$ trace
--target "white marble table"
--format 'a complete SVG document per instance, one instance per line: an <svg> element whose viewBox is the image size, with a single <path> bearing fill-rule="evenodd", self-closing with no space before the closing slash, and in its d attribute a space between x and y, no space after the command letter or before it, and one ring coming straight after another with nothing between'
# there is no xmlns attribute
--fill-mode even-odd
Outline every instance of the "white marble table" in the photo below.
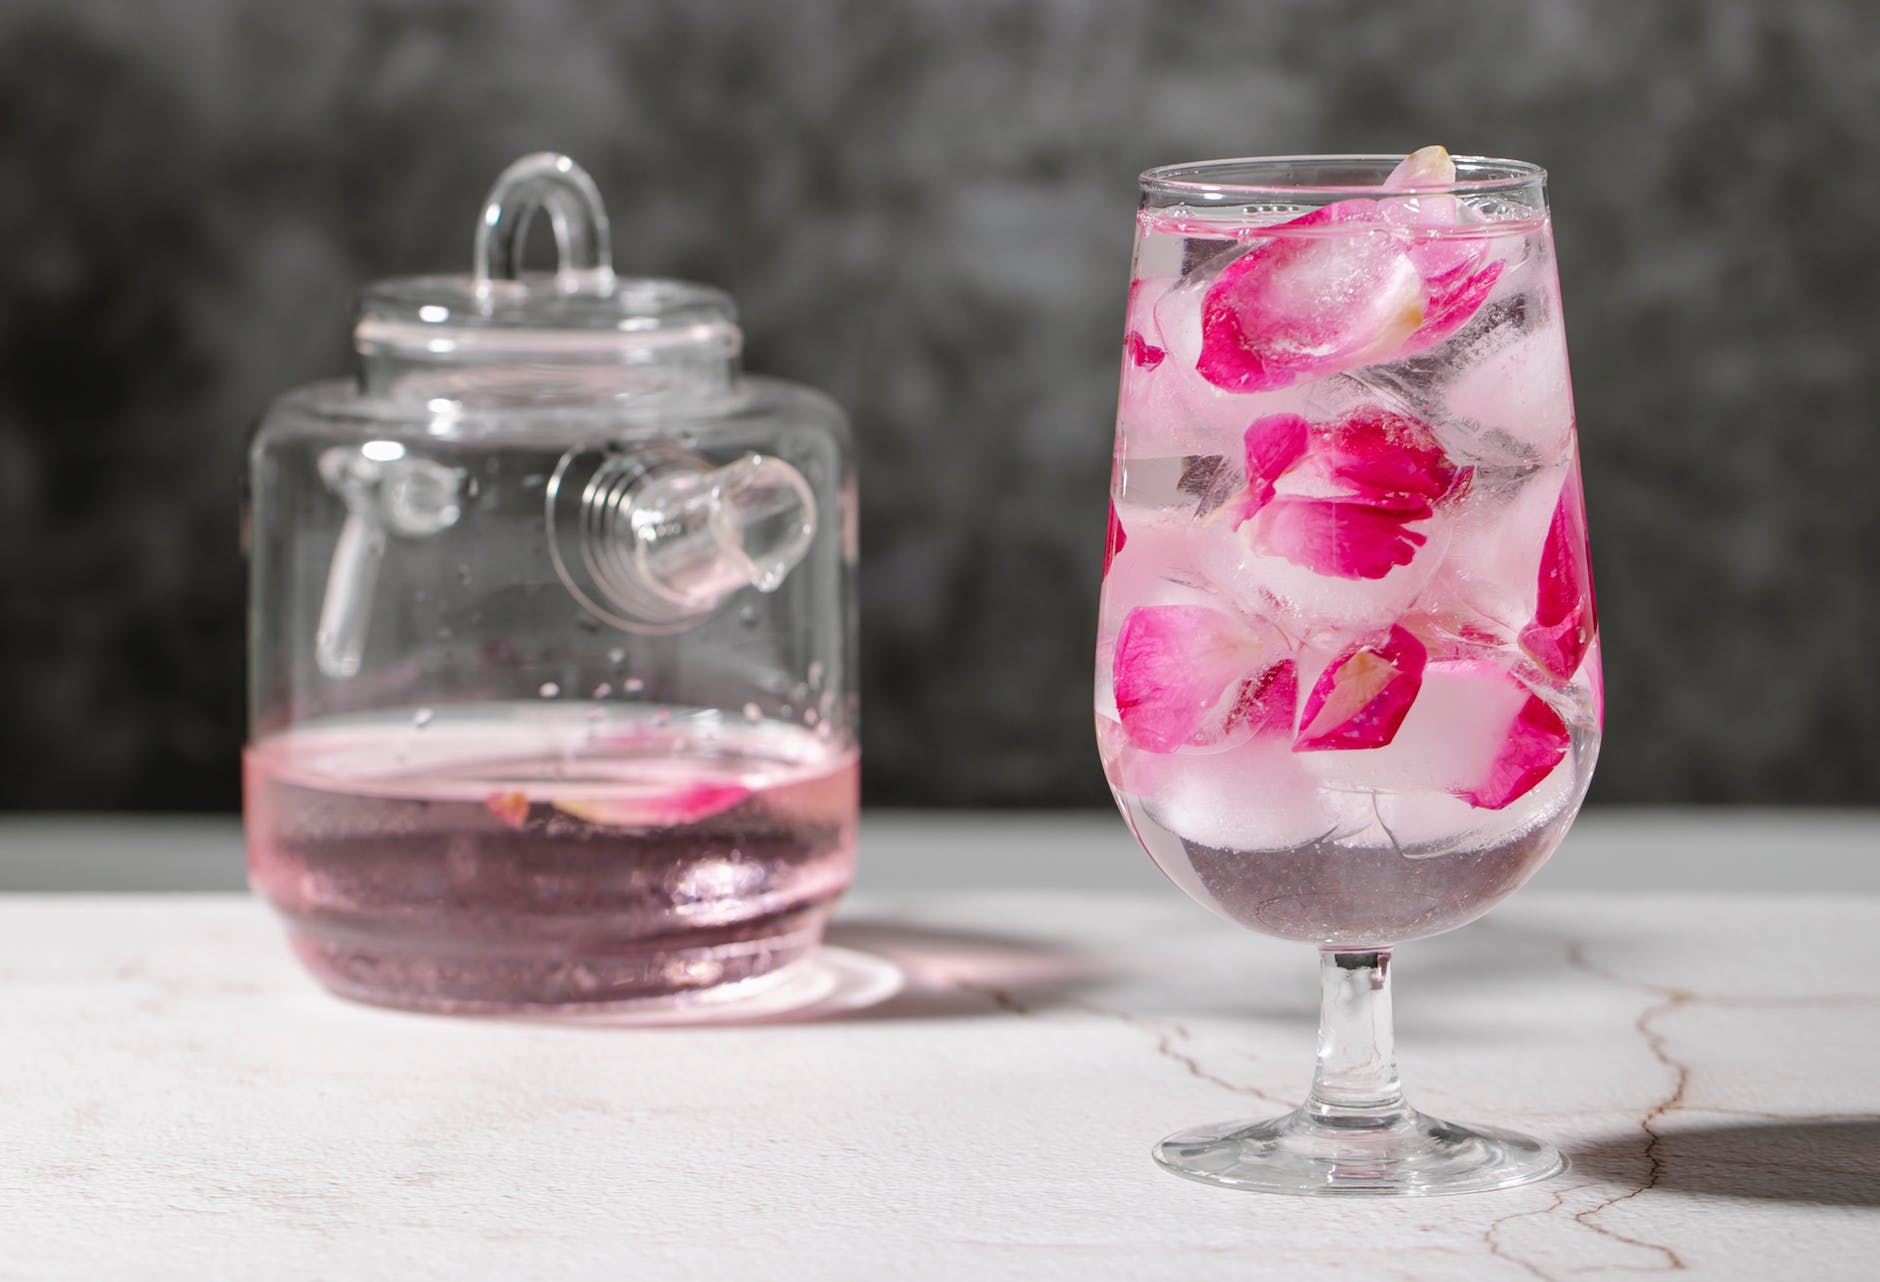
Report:
<svg viewBox="0 0 1880 1282"><path fill-rule="evenodd" d="M1176 1180L1151 1165L1148 1145L1178 1125L1278 1110L1304 1088L1312 1047L1315 966L1309 950L1239 933L1168 890L1109 894L1009 889L875 893L847 904L826 962L791 983L796 1015L734 1026L656 1028L461 1020L372 1010L325 997L290 962L264 909L239 895L0 896L0 1278L813 1278L1058 1279L1241 1277L1287 1279L1874 1278L1880 1263L1880 898L1526 894L1478 926L1402 950L1397 995L1401 1060L1414 1100L1431 1111L1540 1131L1567 1147L1574 1165L1559 1179L1507 1193L1404 1201L1328 1201L1235 1194Z"/></svg>

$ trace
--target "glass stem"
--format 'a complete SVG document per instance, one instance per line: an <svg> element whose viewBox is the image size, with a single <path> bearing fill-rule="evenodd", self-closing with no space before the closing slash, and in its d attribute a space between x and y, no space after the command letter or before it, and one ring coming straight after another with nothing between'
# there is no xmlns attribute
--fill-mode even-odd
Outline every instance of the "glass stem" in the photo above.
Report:
<svg viewBox="0 0 1880 1282"><path fill-rule="evenodd" d="M1390 989L1390 951L1326 952L1321 953L1322 992L1317 1063L1311 1090L1303 1111L1316 1123L1342 1129L1384 1127L1413 1116L1403 1097L1395 1062Z"/></svg>

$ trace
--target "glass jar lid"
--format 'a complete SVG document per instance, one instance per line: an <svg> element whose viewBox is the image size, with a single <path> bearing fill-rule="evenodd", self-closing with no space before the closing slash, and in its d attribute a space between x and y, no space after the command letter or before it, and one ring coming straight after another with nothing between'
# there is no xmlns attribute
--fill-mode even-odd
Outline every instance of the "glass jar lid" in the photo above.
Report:
<svg viewBox="0 0 1880 1282"><path fill-rule="evenodd" d="M732 299L718 289L674 279L618 278L612 268L607 214L595 183L581 167L564 155L540 152L513 163L493 185L475 229L473 274L406 277L376 282L364 291L354 332L364 392L388 398L477 402L567 403L724 389L735 378L742 339ZM531 222L539 211L550 218L559 261L554 272L522 272L521 259Z"/></svg>

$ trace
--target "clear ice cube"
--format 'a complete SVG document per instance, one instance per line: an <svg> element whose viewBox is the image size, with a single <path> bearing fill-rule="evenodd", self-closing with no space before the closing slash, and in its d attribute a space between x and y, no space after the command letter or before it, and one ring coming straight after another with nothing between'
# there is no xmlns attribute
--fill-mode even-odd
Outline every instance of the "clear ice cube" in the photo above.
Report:
<svg viewBox="0 0 1880 1282"><path fill-rule="evenodd" d="M1453 461L1503 469L1542 468L1560 459L1571 449L1573 418L1564 332L1542 281L1530 281L1527 288L1502 289L1452 338L1411 358L1352 370L1343 377L1391 405L1427 420Z"/></svg>
<svg viewBox="0 0 1880 1282"><path fill-rule="evenodd" d="M1386 792L1446 792L1472 787L1489 773L1530 691L1495 662L1476 660L1447 660L1427 664L1417 696L1391 743L1375 749L1299 753L1305 769L1322 785L1338 789Z"/></svg>
<svg viewBox="0 0 1880 1282"><path fill-rule="evenodd" d="M1190 751L1153 760L1141 761L1132 782L1150 785L1139 790L1145 810L1158 823L1191 843L1227 850L1273 850L1297 847L1340 830L1346 823L1338 804L1328 805L1285 738L1257 738L1214 752Z"/></svg>

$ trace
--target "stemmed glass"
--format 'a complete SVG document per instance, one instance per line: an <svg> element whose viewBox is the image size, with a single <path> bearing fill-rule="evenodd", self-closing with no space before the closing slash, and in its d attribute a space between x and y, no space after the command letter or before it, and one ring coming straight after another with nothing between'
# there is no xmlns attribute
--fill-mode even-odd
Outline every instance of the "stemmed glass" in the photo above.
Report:
<svg viewBox="0 0 1880 1282"><path fill-rule="evenodd" d="M1407 156L1279 157L1175 165L1144 173L1128 307L1098 646L1096 701L1099 750L1117 803L1143 848L1187 895L1242 926L1321 949L1322 1003L1317 1067L1306 1103L1278 1119L1197 1127L1162 1141L1155 1158L1173 1173L1224 1186L1290 1193L1425 1194L1495 1189L1547 1177L1563 1166L1554 1148L1521 1135L1436 1121L1406 1104L1393 1063L1389 980L1394 946L1469 923L1519 887L1557 847L1581 802L1594 765L1602 720L1600 663L1560 298L1541 168L1427 148Z"/></svg>

